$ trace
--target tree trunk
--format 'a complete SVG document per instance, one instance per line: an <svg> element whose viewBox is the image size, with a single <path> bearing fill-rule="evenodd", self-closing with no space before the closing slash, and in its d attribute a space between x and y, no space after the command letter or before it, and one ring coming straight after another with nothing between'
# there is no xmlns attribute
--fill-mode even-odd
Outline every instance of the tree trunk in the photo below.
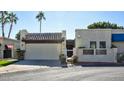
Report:
<svg viewBox="0 0 124 93"><path fill-rule="evenodd" d="M2 37L4 37L4 15L2 11Z"/></svg>
<svg viewBox="0 0 124 93"><path fill-rule="evenodd" d="M4 23L2 23L2 37L4 37Z"/></svg>
<svg viewBox="0 0 124 93"><path fill-rule="evenodd" d="M41 32L41 19L40 21L40 34Z"/></svg>
<svg viewBox="0 0 124 93"><path fill-rule="evenodd" d="M12 32L13 23L11 23L8 35L8 38L10 38L11 30Z"/></svg>

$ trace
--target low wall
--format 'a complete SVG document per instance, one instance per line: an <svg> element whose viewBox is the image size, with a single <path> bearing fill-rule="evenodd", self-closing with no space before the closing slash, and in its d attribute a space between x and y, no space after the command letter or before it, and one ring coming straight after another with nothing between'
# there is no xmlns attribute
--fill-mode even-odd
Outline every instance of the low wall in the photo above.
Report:
<svg viewBox="0 0 124 93"><path fill-rule="evenodd" d="M78 48L76 49L77 48L73 49L73 51L74 55L78 56L78 61L81 62L117 62L117 48L107 49L106 50L106 54L96 54L96 49L91 49L95 52L91 55L90 55L86 54L88 55L83 54L83 50L86 50L84 49L80 49Z"/></svg>

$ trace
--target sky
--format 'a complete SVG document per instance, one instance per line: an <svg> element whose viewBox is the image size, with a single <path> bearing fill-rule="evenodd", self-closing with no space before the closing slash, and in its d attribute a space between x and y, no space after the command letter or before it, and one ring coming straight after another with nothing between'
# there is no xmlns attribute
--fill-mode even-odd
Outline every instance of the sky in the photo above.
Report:
<svg viewBox="0 0 124 93"><path fill-rule="evenodd" d="M42 33L53 32L61 32L62 30L66 30L67 38L68 39L74 39L75 35L75 29L86 29L88 25L94 23L94 22L103 21L108 21L114 23L116 23L121 26L124 26L124 12L120 11L106 11L108 12L102 11L84 11L44 11L44 14L46 18L45 22L43 19L42 24L41 31ZM13 27L11 35L11 38L15 38L16 33L18 33L18 31L23 29L27 29L28 32L32 33L36 33L40 32L39 27L39 23L37 19L35 18L38 13L37 11L13 11L17 16L19 20L18 19L17 24L14 24ZM10 24L6 24L5 29L5 33L6 37L8 35L9 25ZM1 31L1 27L0 29Z"/></svg>

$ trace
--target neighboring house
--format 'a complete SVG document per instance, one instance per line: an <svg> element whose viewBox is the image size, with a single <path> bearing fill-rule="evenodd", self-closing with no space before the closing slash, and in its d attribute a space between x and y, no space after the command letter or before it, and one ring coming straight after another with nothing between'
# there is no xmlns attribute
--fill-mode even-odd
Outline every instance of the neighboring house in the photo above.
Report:
<svg viewBox="0 0 124 93"><path fill-rule="evenodd" d="M74 55L77 55L78 57L78 61L81 62L117 62L117 53L124 53L124 30L120 29L76 29L75 36L75 42Z"/></svg>
<svg viewBox="0 0 124 93"><path fill-rule="evenodd" d="M59 60L59 55L61 54L65 54L66 56L66 31L59 32L55 33L29 33L26 31L21 31L21 35L20 46L21 50L25 50L24 59L29 60Z"/></svg>
<svg viewBox="0 0 124 93"><path fill-rule="evenodd" d="M0 56L1 60L3 58L16 58L17 57L16 54L16 50L20 48L19 43L19 41L18 40L6 38L0 37Z"/></svg>
<svg viewBox="0 0 124 93"><path fill-rule="evenodd" d="M118 49L118 53L121 54L119 53L124 53L124 30L122 29L123 30L119 29L117 30L112 30L112 45L116 46Z"/></svg>

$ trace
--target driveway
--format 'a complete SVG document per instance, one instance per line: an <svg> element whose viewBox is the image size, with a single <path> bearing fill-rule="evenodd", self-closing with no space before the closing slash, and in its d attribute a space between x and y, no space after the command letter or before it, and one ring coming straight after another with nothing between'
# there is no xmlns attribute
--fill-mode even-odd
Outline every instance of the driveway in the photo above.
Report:
<svg viewBox="0 0 124 93"><path fill-rule="evenodd" d="M14 64L9 65L4 67L0 67L0 73L5 73L16 72L20 71L18 72L22 71L26 71L35 70L41 68L45 68L56 67L60 67L61 65L59 61L55 60L32 60L34 61L30 60L24 60L17 62Z"/></svg>
<svg viewBox="0 0 124 93"><path fill-rule="evenodd" d="M15 64L20 65L28 65L37 66L41 66L54 67L60 67L61 65L59 60L23 60L18 62Z"/></svg>

